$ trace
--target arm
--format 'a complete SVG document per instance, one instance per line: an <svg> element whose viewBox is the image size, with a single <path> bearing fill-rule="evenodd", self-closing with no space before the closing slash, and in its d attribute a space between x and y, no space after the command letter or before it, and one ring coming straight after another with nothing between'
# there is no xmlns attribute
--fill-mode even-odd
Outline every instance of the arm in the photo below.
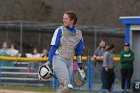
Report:
<svg viewBox="0 0 140 93"><path fill-rule="evenodd" d="M103 66L104 66L106 71L108 71L108 52L106 52L104 53Z"/></svg>
<svg viewBox="0 0 140 93"><path fill-rule="evenodd" d="M98 47L95 51L94 56L93 57L98 61L103 61L103 56L99 56L98 53L99 49Z"/></svg>
<svg viewBox="0 0 140 93"><path fill-rule="evenodd" d="M94 65L96 68L97 61L98 51L98 47L95 51L93 56L94 60Z"/></svg>
<svg viewBox="0 0 140 93"><path fill-rule="evenodd" d="M132 55L131 60L133 63L134 59L134 53L132 51Z"/></svg>
<svg viewBox="0 0 140 93"><path fill-rule="evenodd" d="M128 62L130 63L134 61L134 53L132 51L131 56L131 57L127 59L127 63Z"/></svg>
<svg viewBox="0 0 140 93"><path fill-rule="evenodd" d="M134 53L132 52L130 57L125 57L124 56L123 57L124 53L121 53L120 56L120 60L122 64L125 63L129 63L134 61Z"/></svg>
<svg viewBox="0 0 140 93"><path fill-rule="evenodd" d="M108 65L108 52L105 52L104 55L104 60L103 61L104 67L107 67Z"/></svg>
<svg viewBox="0 0 140 93"><path fill-rule="evenodd" d="M120 54L120 62L123 64L125 61L123 55L124 55L122 51Z"/></svg>
<svg viewBox="0 0 140 93"><path fill-rule="evenodd" d="M78 66L81 70L83 68L82 61L82 57L81 57L83 49L85 48L84 45L83 39L81 39L77 46L75 50L75 55L76 53Z"/></svg>
<svg viewBox="0 0 140 93"><path fill-rule="evenodd" d="M52 59L58 47L53 45L52 45L49 52L48 60L52 65Z"/></svg>
<svg viewBox="0 0 140 93"><path fill-rule="evenodd" d="M50 52L49 50L48 60L47 64L52 64L52 59L55 53L58 48L60 43L60 39L62 34L62 30L59 28L57 29L56 29L52 38Z"/></svg>
<svg viewBox="0 0 140 93"><path fill-rule="evenodd" d="M83 69L82 58L81 54L82 56L82 52L85 47L84 48L84 44L83 39L81 39L77 46L75 50L75 53L77 57L78 71L79 72L81 77L82 77L83 80L86 80L86 75L84 70Z"/></svg>
<svg viewBox="0 0 140 93"><path fill-rule="evenodd" d="M95 58L99 61L103 61L103 56L98 56Z"/></svg>

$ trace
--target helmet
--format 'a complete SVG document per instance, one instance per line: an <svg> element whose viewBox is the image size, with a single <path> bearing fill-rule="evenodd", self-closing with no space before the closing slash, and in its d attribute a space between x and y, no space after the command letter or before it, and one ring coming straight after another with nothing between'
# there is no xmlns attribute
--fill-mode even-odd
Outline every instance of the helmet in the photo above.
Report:
<svg viewBox="0 0 140 93"><path fill-rule="evenodd" d="M52 78L50 77L54 75L53 74L52 71L48 65L44 65L40 67L38 72L38 76L39 80L44 80Z"/></svg>

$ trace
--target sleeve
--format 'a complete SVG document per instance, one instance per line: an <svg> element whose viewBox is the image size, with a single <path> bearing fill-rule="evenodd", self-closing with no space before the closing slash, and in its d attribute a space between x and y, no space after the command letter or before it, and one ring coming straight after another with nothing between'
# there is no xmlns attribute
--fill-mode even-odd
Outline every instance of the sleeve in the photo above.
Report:
<svg viewBox="0 0 140 93"><path fill-rule="evenodd" d="M120 62L123 63L124 62L123 53L121 51L120 56Z"/></svg>
<svg viewBox="0 0 140 93"><path fill-rule="evenodd" d="M48 59L52 64L52 59L55 53L58 48L60 43L60 39L62 35L62 31L61 28L57 28L59 29L56 29L53 35L52 40L50 45L51 45L50 51L49 52Z"/></svg>
<svg viewBox="0 0 140 93"><path fill-rule="evenodd" d="M50 62L51 63L52 63L52 59L58 47L54 45L52 45L49 52L48 59Z"/></svg>
<svg viewBox="0 0 140 93"><path fill-rule="evenodd" d="M131 52L131 56L128 60L129 63L132 63L134 60L134 54L135 53Z"/></svg>
<svg viewBox="0 0 140 93"><path fill-rule="evenodd" d="M94 55L98 56L98 50L100 49L97 48L94 53Z"/></svg>
<svg viewBox="0 0 140 93"><path fill-rule="evenodd" d="M106 52L104 53L104 57L103 62L105 63L103 63L105 68L106 67L108 66L108 52Z"/></svg>
<svg viewBox="0 0 140 93"><path fill-rule="evenodd" d="M130 57L127 57L127 58L123 56L125 54L123 53L120 54L120 59L121 63L130 63L134 61L134 53L132 52Z"/></svg>
<svg viewBox="0 0 140 93"><path fill-rule="evenodd" d="M133 52L132 54L132 62L133 62L135 57Z"/></svg>
<svg viewBox="0 0 140 93"><path fill-rule="evenodd" d="M82 38L78 44L75 50L75 54L78 55L82 55L82 52L85 48L83 38Z"/></svg>
<svg viewBox="0 0 140 93"><path fill-rule="evenodd" d="M58 47L60 43L60 39L62 35L62 31L61 28L57 28L59 29L56 29L54 33L52 38L51 45L53 45L57 47Z"/></svg>

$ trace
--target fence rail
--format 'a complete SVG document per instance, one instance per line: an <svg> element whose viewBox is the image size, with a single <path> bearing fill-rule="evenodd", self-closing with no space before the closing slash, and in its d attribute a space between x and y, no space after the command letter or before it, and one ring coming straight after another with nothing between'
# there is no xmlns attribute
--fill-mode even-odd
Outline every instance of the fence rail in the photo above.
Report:
<svg viewBox="0 0 140 93"><path fill-rule="evenodd" d="M12 85L10 84L19 85L26 85L43 86L49 86L53 88L56 88L58 86L58 82L55 78L54 80L53 78L47 81L39 81L37 75L37 69L35 68L33 68L28 65L29 61L27 62L24 60L27 58L23 58L25 59L21 62L17 62L13 64L15 65L9 66L3 66L1 62L0 71L0 83L3 84L8 84ZM80 90L96 91L100 91L99 88L101 84L100 79L98 76L99 76L99 72L98 72L96 67L94 67L94 60L93 58L88 56L84 56L83 58L84 62L84 66L86 69L87 80L85 85L84 86L79 88L75 87L76 91L77 89ZM117 88L115 88L115 90L119 90L120 88L121 87L117 85L118 83L119 78L117 78L116 81ZM114 60L119 63L119 57L115 57ZM9 57L8 61L11 58L12 60L11 62L9 61L8 63L11 63L13 60L12 58L13 57ZM36 58L30 58L35 61ZM28 64L26 65L25 65L25 61ZM14 62L16 60L14 57ZM30 69L32 71L27 71ZM72 79L72 82L74 85L73 81ZM15 64L17 63L18 65ZM118 74L117 77L119 76ZM33 63L32 61L31 63ZM23 64L24 66L22 66ZM74 76L73 77L74 79Z"/></svg>
<svg viewBox="0 0 140 93"><path fill-rule="evenodd" d="M39 61L47 61L48 60L47 56L46 58L31 58L17 57L12 57L0 56L0 60L14 61L20 61L25 62L30 61L28 62ZM118 62L120 59L119 57L114 57L114 61ZM82 56L82 60L84 61L87 60L87 56ZM92 57L90 57L90 60L94 61L94 58ZM76 60L76 56L74 56L74 60Z"/></svg>

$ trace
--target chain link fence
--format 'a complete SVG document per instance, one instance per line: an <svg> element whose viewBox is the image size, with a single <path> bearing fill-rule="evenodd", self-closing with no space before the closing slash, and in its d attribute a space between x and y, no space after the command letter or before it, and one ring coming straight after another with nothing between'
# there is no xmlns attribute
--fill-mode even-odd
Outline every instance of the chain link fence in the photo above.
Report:
<svg viewBox="0 0 140 93"><path fill-rule="evenodd" d="M50 47L51 38L52 38L54 32L57 27L61 26L61 24L52 24L45 22L36 22L24 21L20 20L18 21L0 21L0 44L2 47L3 42L7 42L8 46L12 43L16 43L17 47L17 48L21 54L28 53L32 53L32 50L34 47L37 48L39 53L42 53L43 48L45 48L49 49ZM112 43L116 44L115 45L115 53L117 57L123 48L124 40L124 28L112 27L94 26L77 26L79 25L75 26L83 32L83 37L85 45L85 49L83 53L83 55L91 57L93 55L94 51L97 47L100 40L105 40L107 44ZM91 81L93 85L92 88L93 89L99 89L101 85L100 77L100 73L98 68L91 67L93 68L89 69L93 71L90 72L93 74L93 81ZM118 86L115 88L119 89L120 87L120 72L117 72L116 75L116 81L115 86ZM88 85L86 85L82 88L88 90ZM89 66L89 64L87 63L85 64ZM89 62L88 60L87 62ZM92 63L91 65L93 65Z"/></svg>
<svg viewBox="0 0 140 93"><path fill-rule="evenodd" d="M34 47L38 48L38 49L40 53L43 48L50 48L50 45L51 39L56 28L62 25L60 24L52 24L43 22L39 22L21 21L0 21L0 44L2 45L3 42L7 42L9 46L12 43L16 43L20 52L20 53L24 53L31 52L31 49ZM98 42L102 39L103 39L108 43L114 43L116 47L116 53L120 53L119 52L122 48L124 41L124 30L123 28L111 27L93 26L77 26L77 28L81 30L83 32L83 36L85 44L85 48L86 48L84 52L85 55L92 55L94 51L98 45ZM119 41L119 45L118 43Z"/></svg>

